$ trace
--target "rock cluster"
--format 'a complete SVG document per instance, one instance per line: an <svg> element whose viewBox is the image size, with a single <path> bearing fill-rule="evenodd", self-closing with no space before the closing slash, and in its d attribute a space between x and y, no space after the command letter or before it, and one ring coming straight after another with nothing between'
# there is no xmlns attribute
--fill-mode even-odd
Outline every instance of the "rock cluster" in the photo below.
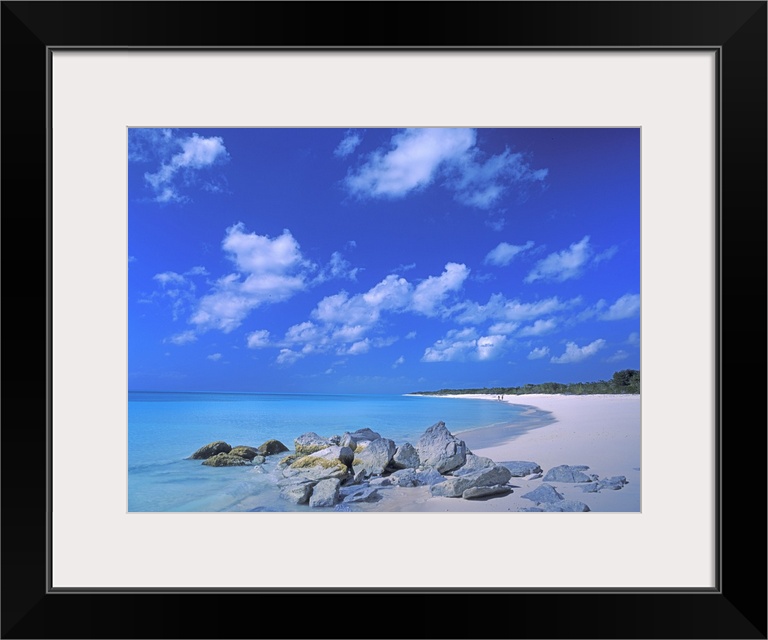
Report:
<svg viewBox="0 0 768 640"><path fill-rule="evenodd" d="M473 454L462 439L453 436L442 421L428 428L414 445L407 442L400 445L368 428L326 438L311 431L295 438L293 451L278 440L268 440L258 447L242 445L234 447L223 441L212 442L195 451L190 457L212 467L262 465L268 456L288 452L276 465L277 485L281 497L293 503L318 508L334 508L338 511L351 511L354 503L375 502L381 499L381 489L388 487L428 487L431 496L467 499L487 499L513 493L512 478L525 478L527 482L541 478L542 484L520 496L535 504L518 510L529 512L589 512L589 507L582 502L567 499L550 483L573 484L586 493L622 489L627 483L626 476L616 476L600 480L599 476L585 473L590 469L585 465L559 465L544 472L537 463L528 461L507 461L498 463L489 458Z"/></svg>
<svg viewBox="0 0 768 640"><path fill-rule="evenodd" d="M520 461L512 461L510 462L503 462L499 463L510 470L512 477L524 477L529 476L532 474L542 474L542 469L536 462Z"/></svg>
<svg viewBox="0 0 768 640"><path fill-rule="evenodd" d="M626 477L622 475L623 476L615 476L601 480L597 480L580 486L585 493L596 493L602 491L603 489L614 490L618 490L628 483Z"/></svg>
<svg viewBox="0 0 768 640"><path fill-rule="evenodd" d="M585 465L560 465L547 471L542 480L542 485L531 491L520 496L536 503L536 507L527 507L519 510L528 512L547 511L556 511L585 512L590 511L589 507L580 501L568 500L547 482L571 483L575 484L585 493L595 493L605 490L621 490L628 482L625 476L616 476L601 480L597 475L584 473L590 468Z"/></svg>
<svg viewBox="0 0 768 640"><path fill-rule="evenodd" d="M545 483L536 488L536 489L520 496L536 503L536 507L530 507L522 508L521 511L530 512L542 511L553 512L562 512L566 511L573 512L586 512L590 511L589 507L585 504L578 501L566 500L555 488L550 485Z"/></svg>
<svg viewBox="0 0 768 640"><path fill-rule="evenodd" d="M269 440L258 447L240 445L233 447L223 441L216 441L205 445L193 453L188 459L195 460L203 460L202 464L207 466L220 467L254 465L263 464L267 456L282 452L289 451L287 447L277 440Z"/></svg>
<svg viewBox="0 0 768 640"><path fill-rule="evenodd" d="M583 472L590 468L585 465L560 465L547 471L542 480L544 482L552 482L575 483L589 482L597 480L597 476L593 475L588 475Z"/></svg>
<svg viewBox="0 0 768 640"><path fill-rule="evenodd" d="M388 486L406 487L429 486L431 495L477 499L509 494L513 489L507 484L513 474L507 467L471 453L464 442L450 433L443 422L437 422L424 432L415 445L406 442L398 446L394 441L366 428L326 438L312 432L303 434L295 440L295 452L280 461L278 487L283 498L295 503L318 507L336 506L338 510L347 510L349 505L358 502L372 502L382 498L378 489Z"/></svg>
<svg viewBox="0 0 768 640"><path fill-rule="evenodd" d="M204 460L220 453L229 453L232 448L230 445L223 441L216 441L205 445L193 453L189 458L195 460L199 459Z"/></svg>
<svg viewBox="0 0 768 640"><path fill-rule="evenodd" d="M563 500L558 502L546 503L542 503L535 507L524 507L519 510L523 512L589 512L590 510L588 506L582 502L569 500Z"/></svg>

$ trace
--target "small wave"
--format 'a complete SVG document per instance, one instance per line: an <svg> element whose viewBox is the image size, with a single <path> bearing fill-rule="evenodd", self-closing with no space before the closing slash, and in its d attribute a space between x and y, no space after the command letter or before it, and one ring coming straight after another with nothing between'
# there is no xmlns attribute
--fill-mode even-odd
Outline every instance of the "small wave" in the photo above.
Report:
<svg viewBox="0 0 768 640"><path fill-rule="evenodd" d="M169 466L177 464L184 461L176 459L172 459L170 460L164 460L148 462L136 463L128 465L128 472L136 471L140 471L148 469L153 469L159 467Z"/></svg>

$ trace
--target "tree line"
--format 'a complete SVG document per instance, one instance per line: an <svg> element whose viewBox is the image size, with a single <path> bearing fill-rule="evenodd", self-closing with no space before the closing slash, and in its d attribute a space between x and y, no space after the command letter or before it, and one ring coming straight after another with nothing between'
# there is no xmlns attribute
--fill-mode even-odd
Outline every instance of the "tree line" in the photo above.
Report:
<svg viewBox="0 0 768 640"><path fill-rule="evenodd" d="M418 391L412 393L419 395L489 394L494 395L554 394L575 395L608 394L640 394L640 370L627 369L615 372L610 380L601 380L593 382L561 383L549 382L512 387L490 387L467 389L441 389L437 391Z"/></svg>

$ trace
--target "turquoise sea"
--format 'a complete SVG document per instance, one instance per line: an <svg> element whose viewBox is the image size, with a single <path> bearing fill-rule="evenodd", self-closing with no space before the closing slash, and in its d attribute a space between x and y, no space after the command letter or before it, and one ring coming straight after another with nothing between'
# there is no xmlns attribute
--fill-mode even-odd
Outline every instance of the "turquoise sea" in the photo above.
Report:
<svg viewBox="0 0 768 640"><path fill-rule="evenodd" d="M427 427L442 420L453 434L460 433L470 447L488 446L487 435L491 433L498 437L499 429L483 431L489 427L504 427L505 439L545 423L543 414L528 407L494 401L395 395L315 395L311 394L129 392L128 413L128 512L303 511L310 507L289 504L277 495L273 473L279 456L268 457L266 464L252 467L211 468L186 458L203 445L216 440L224 440L233 446L242 445L258 446L267 439L276 438L292 449L294 438L310 430L325 437L367 427L400 444L407 442L414 444Z"/></svg>

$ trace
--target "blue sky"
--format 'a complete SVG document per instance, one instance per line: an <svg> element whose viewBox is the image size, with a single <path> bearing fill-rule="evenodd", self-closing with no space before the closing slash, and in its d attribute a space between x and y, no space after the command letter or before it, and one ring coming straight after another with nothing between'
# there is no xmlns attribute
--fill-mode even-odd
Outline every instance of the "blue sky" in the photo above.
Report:
<svg viewBox="0 0 768 640"><path fill-rule="evenodd" d="M579 129L478 128L373 129L186 128L129 130L128 244L129 388L135 390L216 390L335 393L398 393L419 390L609 379L615 370L640 367L640 130L631 128Z"/></svg>

